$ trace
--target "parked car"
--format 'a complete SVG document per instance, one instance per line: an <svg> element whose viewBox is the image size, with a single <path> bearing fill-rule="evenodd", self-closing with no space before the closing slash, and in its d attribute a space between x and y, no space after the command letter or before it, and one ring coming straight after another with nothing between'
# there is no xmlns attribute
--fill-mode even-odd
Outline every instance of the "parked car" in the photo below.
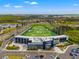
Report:
<svg viewBox="0 0 79 59"><path fill-rule="evenodd" d="M75 48L77 49L72 49L70 53L70 56L78 56L79 54L79 48Z"/></svg>
<svg viewBox="0 0 79 59"><path fill-rule="evenodd" d="M77 56L77 54L75 53L70 53L70 56Z"/></svg>

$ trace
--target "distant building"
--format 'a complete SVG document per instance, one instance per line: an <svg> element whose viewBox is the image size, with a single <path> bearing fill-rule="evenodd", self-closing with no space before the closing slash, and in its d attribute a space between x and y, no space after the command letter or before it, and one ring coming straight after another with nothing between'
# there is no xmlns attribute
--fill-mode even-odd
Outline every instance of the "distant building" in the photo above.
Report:
<svg viewBox="0 0 79 59"><path fill-rule="evenodd" d="M20 24L0 24L0 28L4 29L2 28L9 28L7 27L14 28L18 26L23 26Z"/></svg>

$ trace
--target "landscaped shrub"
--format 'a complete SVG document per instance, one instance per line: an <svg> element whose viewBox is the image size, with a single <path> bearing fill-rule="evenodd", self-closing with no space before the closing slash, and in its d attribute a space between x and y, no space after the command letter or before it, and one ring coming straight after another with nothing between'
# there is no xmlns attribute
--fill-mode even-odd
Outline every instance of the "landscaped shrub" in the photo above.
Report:
<svg viewBox="0 0 79 59"><path fill-rule="evenodd" d="M2 41L0 41L0 47L2 45Z"/></svg>
<svg viewBox="0 0 79 59"><path fill-rule="evenodd" d="M18 50L19 48L20 47L14 45L12 46L7 46L7 48L5 49L12 50Z"/></svg>
<svg viewBox="0 0 79 59"><path fill-rule="evenodd" d="M56 46L61 48L65 46L66 45L58 45Z"/></svg>

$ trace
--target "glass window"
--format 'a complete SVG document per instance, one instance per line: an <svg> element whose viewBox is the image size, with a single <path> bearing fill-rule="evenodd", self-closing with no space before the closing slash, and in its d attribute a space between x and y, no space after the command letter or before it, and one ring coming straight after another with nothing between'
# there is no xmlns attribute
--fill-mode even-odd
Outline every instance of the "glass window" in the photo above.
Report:
<svg viewBox="0 0 79 59"><path fill-rule="evenodd" d="M60 38L60 42L65 42L66 40L66 38Z"/></svg>

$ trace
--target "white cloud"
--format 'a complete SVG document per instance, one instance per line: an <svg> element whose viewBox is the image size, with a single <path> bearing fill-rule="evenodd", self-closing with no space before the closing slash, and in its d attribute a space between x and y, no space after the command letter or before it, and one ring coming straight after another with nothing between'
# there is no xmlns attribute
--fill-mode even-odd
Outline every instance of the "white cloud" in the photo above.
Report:
<svg viewBox="0 0 79 59"><path fill-rule="evenodd" d="M3 6L5 7L11 7L11 5L10 4L6 4L6 5Z"/></svg>
<svg viewBox="0 0 79 59"><path fill-rule="evenodd" d="M14 8L21 8L25 6L17 5L13 5L7 4L5 5L4 6L4 7L9 8L9 7Z"/></svg>
<svg viewBox="0 0 79 59"><path fill-rule="evenodd" d="M31 3L28 1L24 1L24 3Z"/></svg>
<svg viewBox="0 0 79 59"><path fill-rule="evenodd" d="M29 4L33 5L37 5L39 3L35 2L32 2Z"/></svg>
<svg viewBox="0 0 79 59"><path fill-rule="evenodd" d="M73 6L77 6L79 5L75 3L74 5L73 3Z"/></svg>
<svg viewBox="0 0 79 59"><path fill-rule="evenodd" d="M37 5L39 3L35 1L25 1L23 2L31 5Z"/></svg>
<svg viewBox="0 0 79 59"><path fill-rule="evenodd" d="M17 5L12 7L17 8L21 8L25 6L19 6Z"/></svg>

